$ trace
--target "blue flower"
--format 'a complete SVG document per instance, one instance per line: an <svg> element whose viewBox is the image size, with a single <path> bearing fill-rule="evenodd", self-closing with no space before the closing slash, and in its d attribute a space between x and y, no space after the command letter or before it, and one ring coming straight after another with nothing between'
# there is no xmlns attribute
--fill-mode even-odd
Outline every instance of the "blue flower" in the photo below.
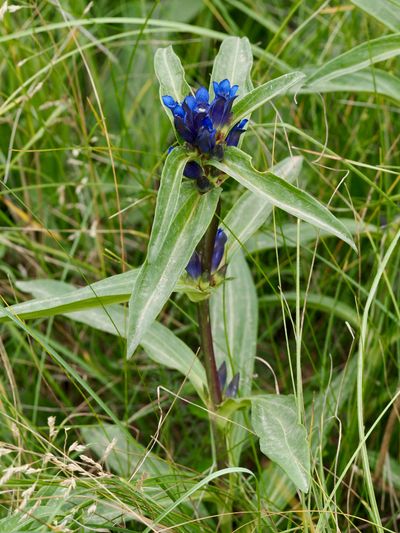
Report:
<svg viewBox="0 0 400 533"><path fill-rule="evenodd" d="M188 178L193 179L200 179L203 175L203 170L201 166L195 161L189 161L185 166L184 168L183 175Z"/></svg>
<svg viewBox="0 0 400 533"><path fill-rule="evenodd" d="M242 121L238 123L231 129L226 138L226 144L229 146L237 146L240 138L240 135L245 132L244 127L247 123L248 121L247 119L243 119Z"/></svg>
<svg viewBox="0 0 400 533"><path fill-rule="evenodd" d="M215 273L218 269L222 260L224 254L225 246L227 241L227 237L224 231L220 227L216 233L212 258L211 265L211 274ZM194 279L198 279L202 274L201 258L199 252L195 251L192 256L186 268L187 273Z"/></svg>
<svg viewBox="0 0 400 533"><path fill-rule="evenodd" d="M228 397L232 398L236 397L238 392L240 379L240 373L236 373L229 384L228 385L225 392L225 396Z"/></svg>
<svg viewBox="0 0 400 533"><path fill-rule="evenodd" d="M204 87L200 87L195 94L186 96L182 102L175 101L173 97L167 95L162 97L164 105L172 111L175 128L179 136L193 149L200 154L223 159L223 145L237 146L240 136L245 130L243 128L248 121L242 121L236 125L229 131L232 119L232 106L237 94L239 87L235 85L231 86L230 81L226 79L219 83L213 82L215 97L210 104L209 99L209 91ZM187 174L191 173L192 168L187 170ZM194 179L193 174L186 176Z"/></svg>
<svg viewBox="0 0 400 533"><path fill-rule="evenodd" d="M225 245L227 241L227 236L223 230L220 227L217 231L214 243L214 248L212 258L211 272L214 273L218 268L220 264L224 254Z"/></svg>
<svg viewBox="0 0 400 533"><path fill-rule="evenodd" d="M201 276L202 272L201 262L200 257L197 251L195 251L192 255L192 256L187 266L186 265L186 270L190 277L194 278L192 279L197 279Z"/></svg>
<svg viewBox="0 0 400 533"><path fill-rule="evenodd" d="M231 119L231 111L234 99L237 97L236 94L238 90L238 85L230 86L230 81L226 79L218 83L213 81L213 85L215 94L215 98L210 107L209 113L214 125L218 127L222 127L230 123Z"/></svg>

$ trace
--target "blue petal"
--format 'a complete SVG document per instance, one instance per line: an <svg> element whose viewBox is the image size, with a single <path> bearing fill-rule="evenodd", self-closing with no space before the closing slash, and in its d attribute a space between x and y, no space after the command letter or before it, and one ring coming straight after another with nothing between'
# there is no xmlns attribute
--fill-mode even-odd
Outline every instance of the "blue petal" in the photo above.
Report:
<svg viewBox="0 0 400 533"><path fill-rule="evenodd" d="M190 110L194 110L196 106L196 98L191 95L189 95L185 97L184 102L188 107Z"/></svg>
<svg viewBox="0 0 400 533"><path fill-rule="evenodd" d="M208 104L209 100L209 95L208 90L204 87L200 87L197 91L195 97L198 104Z"/></svg>
<svg viewBox="0 0 400 533"><path fill-rule="evenodd" d="M184 118L185 114L185 112L182 106L178 104L177 103L173 109L173 115L176 116L183 118Z"/></svg>
<svg viewBox="0 0 400 533"><path fill-rule="evenodd" d="M239 86L237 85L233 85L230 90L229 93L229 97L232 98L235 96L238 90Z"/></svg>
<svg viewBox="0 0 400 533"><path fill-rule="evenodd" d="M166 95L161 97L165 106L171 109L173 109L177 104L177 102L170 96Z"/></svg>
<svg viewBox="0 0 400 533"><path fill-rule="evenodd" d="M226 384L227 374L227 368L226 363L227 362L223 361L218 370L218 378L221 391L224 388Z"/></svg>
<svg viewBox="0 0 400 533"><path fill-rule="evenodd" d="M230 123L231 119L231 110L233 102L234 97L231 99L227 99L223 96L219 96L214 99L211 105L209 110L209 114L212 119L213 123L215 127L219 127L224 126Z"/></svg>
<svg viewBox="0 0 400 533"><path fill-rule="evenodd" d="M227 236L223 230L220 227L217 231L214 243L214 247L213 251L211 269L213 274L218 268L224 255L225 245L227 241Z"/></svg>
<svg viewBox="0 0 400 533"><path fill-rule="evenodd" d="M230 86L230 83L228 79L223 79L219 84L219 92L221 96L229 97Z"/></svg>
<svg viewBox="0 0 400 533"><path fill-rule="evenodd" d="M201 275L202 274L201 263L199 255L197 251L195 251L192 255L192 256L187 266L186 265L186 270L190 277L194 279L198 279Z"/></svg>
<svg viewBox="0 0 400 533"><path fill-rule="evenodd" d="M226 389L225 396L233 398L237 396L239 385L240 378L240 374L236 373Z"/></svg>
<svg viewBox="0 0 400 533"><path fill-rule="evenodd" d="M247 124L248 120L247 119L243 119L240 123L238 123L231 129L226 138L225 141L228 146L237 146L240 138L241 134L245 132L246 131L242 128Z"/></svg>

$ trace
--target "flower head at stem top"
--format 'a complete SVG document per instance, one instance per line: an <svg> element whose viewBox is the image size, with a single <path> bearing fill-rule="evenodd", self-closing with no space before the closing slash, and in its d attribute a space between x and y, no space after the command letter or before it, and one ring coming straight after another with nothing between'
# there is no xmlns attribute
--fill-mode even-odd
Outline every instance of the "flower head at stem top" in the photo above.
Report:
<svg viewBox="0 0 400 533"><path fill-rule="evenodd" d="M223 258L225 249L225 245L227 241L227 236L223 230L220 227L217 231L215 238L213 251L211 263L211 274L214 274L218 269ZM197 249L193 254L186 268L187 272L191 278L196 279L200 278L203 273L201 263L201 257Z"/></svg>
<svg viewBox="0 0 400 533"><path fill-rule="evenodd" d="M231 86L229 79L224 79L219 83L213 82L215 97L210 103L209 91L204 87L200 87L195 94L186 96L182 102L175 101L173 97L166 95L162 97L164 105L172 111L175 128L178 134L190 147L201 155L216 157L222 160L224 145L237 146L247 120L243 120L232 127L232 104L237 97L238 85ZM192 177L186 173L187 177Z"/></svg>

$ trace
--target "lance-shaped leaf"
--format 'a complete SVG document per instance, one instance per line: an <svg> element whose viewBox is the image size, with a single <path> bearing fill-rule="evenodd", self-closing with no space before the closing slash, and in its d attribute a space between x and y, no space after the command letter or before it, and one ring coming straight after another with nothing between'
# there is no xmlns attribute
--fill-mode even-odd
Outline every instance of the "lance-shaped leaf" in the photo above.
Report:
<svg viewBox="0 0 400 533"><path fill-rule="evenodd" d="M262 85L257 87L247 94L233 105L233 120L237 122L249 115L255 110L263 105L276 96L285 92L291 87L296 85L300 86L300 82L305 79L305 75L300 72L293 72L269 81Z"/></svg>
<svg viewBox="0 0 400 533"><path fill-rule="evenodd" d="M154 260L167 233L176 213L176 209L178 204L180 188L181 184L184 167L190 157L186 149L180 146L178 146L169 153L166 159L161 176L160 185L157 196L157 200L155 212L148 250L149 259Z"/></svg>
<svg viewBox="0 0 400 533"><path fill-rule="evenodd" d="M84 311L96 307L101 307L111 304L128 302L131 296L133 286L140 269L135 269L125 273L112 276L82 288L76 288L72 291L65 294L60 293L48 298L48 292L54 284L57 288L60 282L53 280L44 280L22 281L17 282L17 287L24 292L32 292L31 288L35 285L35 299L21 303L8 306L7 310L0 308L0 323L11 321L9 313L23 319L33 319L47 317L77 311ZM189 290L196 291L192 284L188 284L183 277L177 283L174 289L175 292L185 292ZM199 294L203 294L199 289Z"/></svg>
<svg viewBox="0 0 400 533"><path fill-rule="evenodd" d="M393 0L351 0L351 2L384 24L390 29L397 32L400 31L400 4Z"/></svg>
<svg viewBox="0 0 400 533"><path fill-rule="evenodd" d="M260 448L263 453L283 469L298 489L304 492L308 492L310 479L310 455L305 426L299 424L295 400L293 396L275 395L268 397L252 399L252 426L260 440Z"/></svg>
<svg viewBox="0 0 400 533"><path fill-rule="evenodd" d="M173 291L178 280L187 265L194 250L207 228L215 211L220 193L220 189L215 189L201 196L196 190L191 194L177 213L162 244L157 258L153 261L147 258L141 269L133 289L132 296L129 303L129 313L127 339L127 356L131 357L147 329L157 316Z"/></svg>
<svg viewBox="0 0 400 533"><path fill-rule="evenodd" d="M155 72L160 85L160 90L159 92L162 105L173 126L174 121L172 114L168 108L164 104L162 100L162 96L168 95L173 97L176 101L181 102L186 95L190 94L191 90L185 79L185 73L180 60L173 50L172 45L164 48L160 48L155 52L154 63Z"/></svg>
<svg viewBox="0 0 400 533"><path fill-rule="evenodd" d="M227 254L230 259L236 252L266 221L270 216L272 212L273 204L263 196L249 190L244 192L240 198L234 204L223 220L223 225L227 228L228 240L226 246ZM274 174L291 183L298 178L302 165L303 158L299 156L286 158L271 169Z"/></svg>
<svg viewBox="0 0 400 533"><path fill-rule="evenodd" d="M214 61L209 92L212 99L214 94L213 81L221 82L224 79L228 79L232 85L239 85L238 96L239 99L249 92L253 88L250 79L250 73L253 62L253 57L250 43L247 37L240 38L238 37L227 37L221 44L219 51Z"/></svg>
<svg viewBox="0 0 400 533"><path fill-rule="evenodd" d="M252 378L256 351L258 314L258 305L256 291L251 273L243 254L239 251L233 260L229 261L226 275L227 279L226 283L220 286L212 295L210 301L211 321L215 353L218 367L225 360L228 370L228 383L236 372L240 372L240 395L249 395L251 391Z"/></svg>
<svg viewBox="0 0 400 533"><path fill-rule="evenodd" d="M76 289L72 292L65 294L60 293L49 298L44 287L47 287L50 292L53 285L60 282L49 280L39 280L42 285L40 298L7 307L7 311L0 309L0 322L5 322L10 320L8 314L10 313L22 319L30 319L53 316L53 315L83 310L115 303L120 303L128 301L131 294L134 283L139 273L139 269L134 269L123 274L115 275L80 289ZM30 292L30 284L34 282L18 282L18 286L22 291ZM35 295L40 296L39 291Z"/></svg>
<svg viewBox="0 0 400 533"><path fill-rule="evenodd" d="M256 352L258 319L258 303L256 291L252 275L243 254L239 249L233 260L229 259L226 276L228 280L212 294L210 301L211 320L215 354L219 366L225 360L228 371L228 383L238 371L240 376L239 391L240 396L248 396L251 392ZM246 425L243 413L233 413L233 424L228 425L226 430L232 464L239 464L242 447L247 437Z"/></svg>
<svg viewBox="0 0 400 533"><path fill-rule="evenodd" d="M300 88L298 94L309 94L335 92L364 92L388 96L395 100L400 100L400 78L397 77L381 69L375 68L373 69L368 69L350 73L331 79L320 82L317 80L310 85L306 85Z"/></svg>
<svg viewBox="0 0 400 533"><path fill-rule="evenodd" d="M235 147L228 147L225 151L224 161L211 160L210 164L233 178L250 190L263 196L274 205L301 219L306 221L337 236L347 243L357 251L351 235L345 225L338 220L329 210L309 194L297 188L270 172L262 173L257 171L252 165L250 156Z"/></svg>
<svg viewBox="0 0 400 533"><path fill-rule="evenodd" d="M321 84L326 81L346 74L355 72L375 63L381 61L394 57L400 54L400 33L393 35L389 35L365 42L329 61L315 71L307 80L307 85L317 84Z"/></svg>
<svg viewBox="0 0 400 533"><path fill-rule="evenodd" d="M297 233L298 229L296 223L288 223L277 228L275 233L274 228L263 228L258 232L248 241L246 248L250 253L283 247L297 247ZM330 231L318 230L313 226L309 225L304 225L301 229L300 237L299 241L301 246L304 246L315 241L318 238L331 236ZM380 229L376 226L346 218L337 219L344 224L352 235L360 235L363 233L376 232Z"/></svg>
<svg viewBox="0 0 400 533"><path fill-rule="evenodd" d="M155 321L151 325L142 338L141 345L150 358L159 364L178 371L190 380L202 398L207 387L205 371L201 363L192 350L168 328ZM63 313L64 316L74 321L88 325L93 328L115 335L126 337L126 309L118 305L107 305L102 307L69 313ZM29 282L21 282L17 283L18 288L24 292L28 292L37 297L59 298L68 294L76 294L78 290L72 285L64 282L51 280L33 280Z"/></svg>

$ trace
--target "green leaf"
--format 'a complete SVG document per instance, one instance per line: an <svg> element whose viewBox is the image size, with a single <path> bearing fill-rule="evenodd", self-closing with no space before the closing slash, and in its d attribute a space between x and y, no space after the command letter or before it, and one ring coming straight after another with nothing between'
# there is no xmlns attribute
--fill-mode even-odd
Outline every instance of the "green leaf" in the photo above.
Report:
<svg viewBox="0 0 400 533"><path fill-rule="evenodd" d="M233 260L228 262L227 275L227 281L212 294L210 301L211 320L215 352L218 367L225 359L227 366L229 381L235 373L240 372L240 385L239 390L242 396L250 394L251 390L257 339L258 313L258 304L256 291L251 272L243 255L240 250L235 256Z"/></svg>
<svg viewBox="0 0 400 533"><path fill-rule="evenodd" d="M159 93L161 102L173 126L174 122L171 111L166 107L162 101L162 96L168 95L173 97L176 101L181 102L185 96L191 93L191 90L185 79L185 73L180 60L173 50L172 45L164 48L160 48L156 50L154 58L154 66L156 75L160 85Z"/></svg>
<svg viewBox="0 0 400 533"><path fill-rule="evenodd" d="M152 360L166 367L179 371L190 380L200 397L203 397L207 386L205 371L201 363L191 349L170 330L158 322L154 322L143 336L141 346ZM63 315L70 319L111 334L125 337L126 311L124 307L116 305L110 305L103 307L70 313L63 313ZM30 293L37 297L58 298L64 294L76 294L75 286L62 282L57 281L35 280L28 282L18 282L17 286L22 290Z"/></svg>
<svg viewBox="0 0 400 533"><path fill-rule="evenodd" d="M384 24L390 29L397 32L400 31L400 3L395 0L351 0L351 2Z"/></svg>
<svg viewBox="0 0 400 533"><path fill-rule="evenodd" d="M318 448L323 450L332 430L337 426L337 413L341 411L354 393L354 388L356 380L356 358L352 357L347 363L345 368L334 375L328 386L315 394L310 394L306 409L307 426L313 428L310 437L310 445L313 457L316 453ZM270 463L261 474L260 484L264 493L268 494L269 501L279 510L283 510L296 495L296 487L275 463Z"/></svg>
<svg viewBox="0 0 400 533"><path fill-rule="evenodd" d="M400 100L400 78L394 76L376 67L373 71L369 69L351 73L329 80L313 82L310 86L304 86L298 90L298 94L308 94L334 92L364 92L384 95L396 100Z"/></svg>
<svg viewBox="0 0 400 533"><path fill-rule="evenodd" d="M0 309L0 322L10 321L9 314L15 315L20 319L30 319L53 316L54 315L76 311L80 311L94 307L100 307L109 304L125 302L129 300L134 284L139 273L139 269L135 269L124 273L110 277L80 289L76 289L72 292L67 294L63 293L49 298L45 297L13 305L4 309ZM42 284L42 290L45 291L46 284L50 291L53 284L60 283L52 280L36 280ZM31 292L29 288L32 281L26 282L18 282L18 287L27 292Z"/></svg>
<svg viewBox="0 0 400 533"><path fill-rule="evenodd" d="M250 43L247 37L240 38L238 37L227 37L221 44L219 51L214 61L209 91L211 100L214 96L213 81L219 82L227 78L233 85L237 84L239 86L238 95L239 99L253 89L251 82L250 74L253 62L253 57Z"/></svg>
<svg viewBox="0 0 400 533"><path fill-rule="evenodd" d="M200 397L204 399L204 392L207 388L206 374L203 366L198 358L192 350L170 330L158 322L154 321L143 336L140 344L152 360L162 365L176 370L180 372L190 380Z"/></svg>
<svg viewBox="0 0 400 533"><path fill-rule="evenodd" d="M227 214L223 221L223 225L227 228L228 240L226 245L227 255L230 260L236 252L265 222L270 216L272 212L273 204L264 197L257 193L246 190ZM299 156L286 158L271 169L273 173L289 182L295 181L298 177L302 166L303 158Z"/></svg>
<svg viewBox="0 0 400 533"><path fill-rule="evenodd" d="M251 253L271 249L275 249L275 246L280 247L297 247L297 223L288 223L276 228L276 236L273 228L265 228L258 232L250 238L246 247L247 251ZM314 241L319 237L328 237L333 235L329 230L317 230L313 225L304 225L301 227L300 240L300 245L306 245ZM376 226L359 222L353 219L343 218L337 218L348 230L351 235L358 235L363 233L379 231Z"/></svg>
<svg viewBox="0 0 400 533"><path fill-rule="evenodd" d="M282 468L299 490L307 493L309 489L310 477L310 458L306 430L304 426L298 423L298 418L295 400L293 396L271 395L267 397L252 399L252 424L255 431L260 440L260 448L263 453Z"/></svg>
<svg viewBox="0 0 400 533"><path fill-rule="evenodd" d="M135 284L129 304L128 332L127 337L127 356L131 357L147 329L157 316L173 291L178 280L187 265L194 250L210 223L216 208L221 189L215 189L206 194L201 195L195 190L177 213L160 249L158 257L154 261L148 257L141 269Z"/></svg>
<svg viewBox="0 0 400 533"><path fill-rule="evenodd" d="M154 260L158 254L164 239L171 225L175 215L179 199L179 195L182 179L183 172L185 165L190 158L190 156L185 148L178 146L173 149L168 155L164 164L160 182L160 187L157 194L157 200L155 212L148 250L149 257Z"/></svg>
<svg viewBox="0 0 400 533"><path fill-rule="evenodd" d="M273 204L289 213L318 227L329 231L349 244L353 249L357 251L354 243L346 227L331 214L329 210L310 195L283 180L270 172L262 173L254 169L251 162L251 157L235 147L228 147L225 151L225 156L223 162L212 160L210 164L232 177L248 189L263 196Z"/></svg>
<svg viewBox="0 0 400 533"><path fill-rule="evenodd" d="M54 283L59 289L61 282L50 280L18 281L17 285L19 289L25 292L34 292L30 289L35 286L37 299L9 306L0 310L0 323L10 321L9 313L23 319L32 319L52 316L77 311L87 312L87 310L96 307L103 307L110 304L128 302L131 296L133 287L140 269L135 269L127 272L109 277L82 288L75 288L67 293L58 292L53 297L46 297L48 287L49 291ZM179 292L185 292L189 289L195 291L194 287L186 283L184 279L180 279L173 290Z"/></svg>
<svg viewBox="0 0 400 533"><path fill-rule="evenodd" d="M394 57L400 54L400 34L395 34L381 37L361 44L354 48L325 63L310 76L307 81L307 85L320 84L326 81L355 72L375 63Z"/></svg>
<svg viewBox="0 0 400 533"><path fill-rule="evenodd" d="M252 275L242 252L239 250L232 260L228 260L227 281L212 294L210 301L211 321L215 352L218 366L225 360L227 366L228 384L236 372L240 372L239 396L248 396L251 392L257 341L258 319L258 303L256 291ZM243 444L246 440L247 434L243 413L235 413L232 418L234 423L227 426L227 439L229 444L231 464L239 465Z"/></svg>
<svg viewBox="0 0 400 533"><path fill-rule="evenodd" d="M234 122L237 122L249 115L255 110L263 105L276 96L285 92L291 87L295 85L299 85L302 80L305 79L305 75L300 72L295 72L286 74L257 87L247 94L233 105L233 118Z"/></svg>

